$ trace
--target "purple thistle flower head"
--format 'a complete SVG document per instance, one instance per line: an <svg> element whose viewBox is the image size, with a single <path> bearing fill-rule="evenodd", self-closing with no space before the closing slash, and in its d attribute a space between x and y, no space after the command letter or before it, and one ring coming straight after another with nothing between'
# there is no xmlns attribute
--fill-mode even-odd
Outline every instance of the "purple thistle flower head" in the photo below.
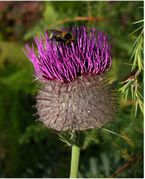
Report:
<svg viewBox="0 0 145 179"><path fill-rule="evenodd" d="M46 32L45 37L40 39L36 36L35 40L38 51L35 54L34 47L31 48L26 44L26 54L34 66L36 75L41 83L42 87L37 94L37 102L36 106L40 119L47 127L52 128L58 131L77 130L82 130L99 127L106 123L114 118L116 110L116 96L110 84L106 80L105 73L111 65L110 44L109 46L107 36L93 28L88 31L85 27L73 27L71 34L75 37L75 41L71 42L69 45L51 40Z"/></svg>
<svg viewBox="0 0 145 179"><path fill-rule="evenodd" d="M37 46L38 52L37 56L34 50L34 47L30 48L27 44L26 47L26 56L30 59L34 66L37 77L42 77L48 80L58 80L66 83L74 81L79 76L85 76L89 74L94 75L99 75L107 71L111 64L110 45L108 44L108 40L107 35L103 34L104 33L97 31L94 27L88 32L85 27L75 27L71 29L73 35L76 39L76 42L71 42L70 46L63 43L54 43L49 37L47 33L45 33L45 38L40 38L36 37L35 40Z"/></svg>

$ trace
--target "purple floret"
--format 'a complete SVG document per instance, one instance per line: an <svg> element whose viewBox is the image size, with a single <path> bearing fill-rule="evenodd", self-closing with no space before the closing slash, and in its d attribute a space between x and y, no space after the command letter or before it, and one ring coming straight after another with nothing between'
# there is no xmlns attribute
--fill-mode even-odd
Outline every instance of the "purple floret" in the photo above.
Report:
<svg viewBox="0 0 145 179"><path fill-rule="evenodd" d="M99 75L103 73L108 70L111 65L111 60L110 47L107 36L103 33L98 31L94 28L91 28L88 32L86 27L72 27L72 33L76 39L76 42L71 42L70 46L63 43L57 43L53 41L49 38L48 34L46 32L44 38L40 38L36 37L35 40L38 49L36 54L33 45L31 49L27 44L26 46L26 50L25 52L27 56L33 64L35 69L36 76L45 78L47 80L58 80L66 83L74 81L78 76L84 76L89 74L94 75Z"/></svg>

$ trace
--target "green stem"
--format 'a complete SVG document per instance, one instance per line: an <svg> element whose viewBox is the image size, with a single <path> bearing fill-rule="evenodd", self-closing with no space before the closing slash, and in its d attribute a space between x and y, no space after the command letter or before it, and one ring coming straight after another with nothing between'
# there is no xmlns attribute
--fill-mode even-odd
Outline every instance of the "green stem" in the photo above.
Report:
<svg viewBox="0 0 145 179"><path fill-rule="evenodd" d="M71 162L70 179L71 178L77 178L78 169L79 163L80 148L81 147L76 146L78 145L73 145L72 147Z"/></svg>

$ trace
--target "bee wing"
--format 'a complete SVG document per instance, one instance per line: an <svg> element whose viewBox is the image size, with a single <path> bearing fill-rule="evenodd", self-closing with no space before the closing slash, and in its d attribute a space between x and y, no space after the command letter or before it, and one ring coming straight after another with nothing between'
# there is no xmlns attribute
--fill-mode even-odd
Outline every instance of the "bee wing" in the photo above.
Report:
<svg viewBox="0 0 145 179"><path fill-rule="evenodd" d="M55 35L61 34L62 32L62 31L54 29L50 29L50 32L54 34Z"/></svg>

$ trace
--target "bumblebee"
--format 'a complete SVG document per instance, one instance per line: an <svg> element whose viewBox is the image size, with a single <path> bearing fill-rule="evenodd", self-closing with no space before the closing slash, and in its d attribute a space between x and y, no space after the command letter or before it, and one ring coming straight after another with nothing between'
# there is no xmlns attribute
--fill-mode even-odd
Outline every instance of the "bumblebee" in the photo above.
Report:
<svg viewBox="0 0 145 179"><path fill-rule="evenodd" d="M69 32L62 31L54 29L51 29L50 31L51 33L50 38L52 41L61 42L67 45L70 45L72 41L73 43L75 41L75 37Z"/></svg>

